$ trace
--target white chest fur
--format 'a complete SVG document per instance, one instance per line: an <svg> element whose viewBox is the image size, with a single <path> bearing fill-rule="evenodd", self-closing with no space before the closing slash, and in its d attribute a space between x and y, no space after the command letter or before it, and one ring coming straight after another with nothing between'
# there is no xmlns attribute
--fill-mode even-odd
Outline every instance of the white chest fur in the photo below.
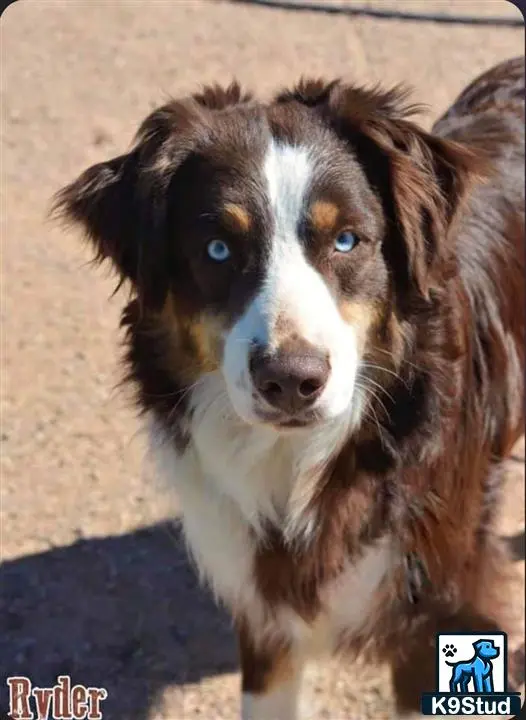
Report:
<svg viewBox="0 0 526 720"><path fill-rule="evenodd" d="M316 517L303 512L314 490L312 473L301 474L318 461L321 448L336 446L345 427L326 428L324 434L299 440L297 435L280 436L270 429L241 426L232 419L220 394L211 403L209 393L206 412L195 412L192 424L192 443L180 454L158 425L152 424L152 443L156 462L164 483L175 489L180 505L185 536L200 573L220 599L228 605L234 614L241 613L250 620L252 630L263 638L278 631L315 652L330 651L332 643L343 630L359 629L367 620L375 591L396 560L389 540L386 536L368 549L355 564L349 566L336 581L331 582L322 592L323 611L313 626L308 626L289 608L283 608L271 617L254 581L253 566L257 539L263 532L263 521L270 519L288 528L289 532L307 535L315 530Z"/></svg>

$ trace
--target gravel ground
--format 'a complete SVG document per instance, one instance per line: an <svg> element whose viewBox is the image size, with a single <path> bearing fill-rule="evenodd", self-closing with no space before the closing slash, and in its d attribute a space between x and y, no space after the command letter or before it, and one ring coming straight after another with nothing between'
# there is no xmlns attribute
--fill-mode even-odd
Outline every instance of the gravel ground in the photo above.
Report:
<svg viewBox="0 0 526 720"><path fill-rule="evenodd" d="M233 719L238 711L237 657L228 619L198 587L178 533L165 520L177 512L174 500L156 485L144 456L144 438L125 397L114 388L118 378L116 325L123 295L108 300L113 286L110 276L86 267L87 255L75 236L66 234L45 220L50 196L89 164L124 150L142 116L167 95L188 93L204 82L229 81L233 75L264 95L304 74L353 77L360 81L407 82L415 87L415 97L429 104L428 125L473 77L502 59L523 52L522 30L385 21L272 10L204 0L131 0L127 2L24 0L8 8L1 21L2 161L1 165L2 323L1 531L2 569L0 632L0 717L7 713L4 675L27 674L41 687L54 683L57 674L70 673L75 682L108 687L109 696L103 707L105 720ZM310 682L318 718L378 720L391 717L392 708L386 672L359 666L317 670ZM522 613L524 590L524 463L511 461L503 533L511 538L517 557L517 604ZM514 15L517 11L506 0L396 2L399 8ZM386 7L380 0L366 4Z"/></svg>

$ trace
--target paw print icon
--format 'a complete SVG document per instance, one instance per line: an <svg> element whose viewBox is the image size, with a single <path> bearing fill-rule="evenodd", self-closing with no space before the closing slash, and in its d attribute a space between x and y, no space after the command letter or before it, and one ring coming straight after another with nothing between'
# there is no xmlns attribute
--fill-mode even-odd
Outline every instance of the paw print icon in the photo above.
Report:
<svg viewBox="0 0 526 720"><path fill-rule="evenodd" d="M449 657L454 657L457 651L457 648L452 644L447 644L443 647L442 651L446 657L451 658Z"/></svg>

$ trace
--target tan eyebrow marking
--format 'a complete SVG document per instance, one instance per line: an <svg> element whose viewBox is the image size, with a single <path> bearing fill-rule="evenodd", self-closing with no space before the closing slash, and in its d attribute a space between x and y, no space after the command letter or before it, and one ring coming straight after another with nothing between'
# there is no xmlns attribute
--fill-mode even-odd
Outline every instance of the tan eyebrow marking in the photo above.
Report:
<svg viewBox="0 0 526 720"><path fill-rule="evenodd" d="M335 203L328 201L320 200L315 202L314 202L310 209L310 215L311 221L315 229L319 231L326 232L334 229L339 215L339 208Z"/></svg>
<svg viewBox="0 0 526 720"><path fill-rule="evenodd" d="M247 210L241 206L233 203L226 203L223 209L225 220L233 225L234 229L246 233L250 229L252 221L250 216Z"/></svg>

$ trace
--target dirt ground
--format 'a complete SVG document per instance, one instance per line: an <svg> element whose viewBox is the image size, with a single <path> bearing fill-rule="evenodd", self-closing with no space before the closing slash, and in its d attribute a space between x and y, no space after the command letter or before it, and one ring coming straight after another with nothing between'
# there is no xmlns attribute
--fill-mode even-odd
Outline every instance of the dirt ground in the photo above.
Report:
<svg viewBox="0 0 526 720"><path fill-rule="evenodd" d="M427 126L474 76L501 60L524 51L521 29L441 25L289 12L202 0L133 0L125 1L24 0L10 7L1 19L2 143L1 184L2 294L2 419L0 679L0 716L7 714L5 676L26 674L39 686L53 685L57 674L71 674L75 682L109 688L109 697L103 706L105 720L143 720L230 719L238 713L238 681L236 651L228 619L198 587L178 532L165 522L176 512L175 501L156 485L144 456L144 438L126 399L116 389L118 335L116 331L122 295L109 299L114 282L108 275L85 266L88 256L75 234L65 233L45 220L51 195L88 165L125 150L142 116L169 94L185 94L205 82L228 81L234 76L264 95L302 75L354 77L360 81L407 82L415 87L415 97L429 104ZM310 681L318 718L379 720L393 716L386 672L358 666L320 670ZM522 443L511 466L502 533L510 537L516 557L518 609L523 608L524 482ZM392 3L400 8L515 15L518 11L504 0L416 0ZM387 6L379 0L368 5Z"/></svg>

